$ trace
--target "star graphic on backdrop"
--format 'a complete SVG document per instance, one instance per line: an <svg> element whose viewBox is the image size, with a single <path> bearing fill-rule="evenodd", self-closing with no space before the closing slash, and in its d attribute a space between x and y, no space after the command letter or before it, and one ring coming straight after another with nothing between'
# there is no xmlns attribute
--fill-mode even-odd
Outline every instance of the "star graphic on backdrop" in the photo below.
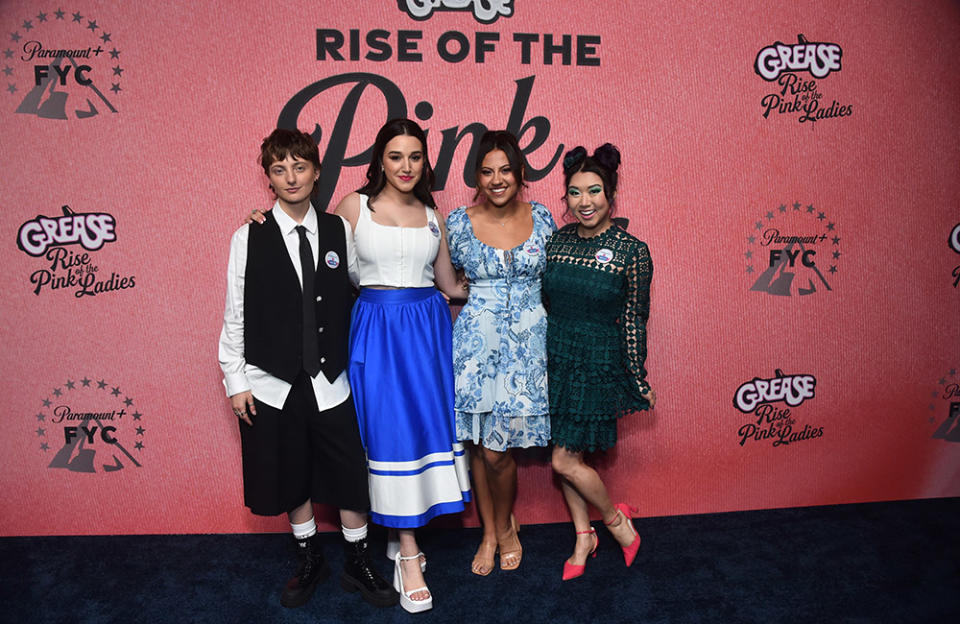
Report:
<svg viewBox="0 0 960 624"><path fill-rule="evenodd" d="M118 59L120 54L120 51L119 51L115 48L110 51L110 55L111 59Z"/></svg>
<svg viewBox="0 0 960 624"><path fill-rule="evenodd" d="M48 399L44 399L42 402L43 406L46 407L50 407L51 403L52 402Z"/></svg>
<svg viewBox="0 0 960 624"><path fill-rule="evenodd" d="M762 221L757 221L755 225L757 230L761 230L762 228Z"/></svg>
<svg viewBox="0 0 960 624"><path fill-rule="evenodd" d="M12 75L13 71L13 70L10 66L5 66L3 70L4 74L8 76Z"/></svg>
<svg viewBox="0 0 960 624"><path fill-rule="evenodd" d="M11 33L11 40L15 42L19 42L19 41L22 37L18 32L15 32Z"/></svg>
<svg viewBox="0 0 960 624"><path fill-rule="evenodd" d="M840 240L840 238L836 236L835 235L832 239L832 242L834 245L838 245Z"/></svg>
<svg viewBox="0 0 960 624"><path fill-rule="evenodd" d="M771 211L770 211L766 214L766 218L770 220L772 220L774 217L774 213Z"/></svg>
<svg viewBox="0 0 960 624"><path fill-rule="evenodd" d="M97 382L98 388L96 389L105 389L107 385L105 381L103 380L101 380Z"/></svg>
<svg viewBox="0 0 960 624"><path fill-rule="evenodd" d="M120 66L116 66L112 68L115 76L120 76L122 75L123 70Z"/></svg>
<svg viewBox="0 0 960 624"><path fill-rule="evenodd" d="M119 396L120 395L120 391L119 387L113 387L111 393L111 394L115 396Z"/></svg>
<svg viewBox="0 0 960 624"><path fill-rule="evenodd" d="M841 253L839 250L835 250L833 253L833 258L838 260L841 254Z"/></svg>
<svg viewBox="0 0 960 624"><path fill-rule="evenodd" d="M141 441L137 441L135 445L135 449L138 450L142 450L144 447L143 443Z"/></svg>
<svg viewBox="0 0 960 624"><path fill-rule="evenodd" d="M86 27L92 31L94 31L99 28L95 20L91 20L93 21L88 21L88 26Z"/></svg>
<svg viewBox="0 0 960 624"><path fill-rule="evenodd" d="M75 382L71 380L68 380L65 384L66 387L71 390L75 389Z"/></svg>
<svg viewBox="0 0 960 624"><path fill-rule="evenodd" d="M812 214L813 214L814 210L814 206L811 204L807 206L807 213Z"/></svg>
<svg viewBox="0 0 960 624"><path fill-rule="evenodd" d="M39 428L36 430L38 437L45 436L45 429L41 427L37 427Z"/></svg>
<svg viewBox="0 0 960 624"><path fill-rule="evenodd" d="M835 227L835 223L830 222L830 223L827 224L827 230L830 231L834 231Z"/></svg>
<svg viewBox="0 0 960 624"><path fill-rule="evenodd" d="M54 13L56 17L56 19L61 20L65 19L64 18L65 13L63 10L58 8L58 10Z"/></svg>
<svg viewBox="0 0 960 624"><path fill-rule="evenodd" d="M27 20L26 19L23 23L23 28L28 31L32 29L33 25L31 21Z"/></svg>
<svg viewBox="0 0 960 624"><path fill-rule="evenodd" d="M825 215L825 213L821 212L819 212L817 218L817 219L822 221L823 220L826 218Z"/></svg>
<svg viewBox="0 0 960 624"><path fill-rule="evenodd" d="M4 50L4 57L7 58L12 58L13 56L13 50L8 48L9 49Z"/></svg>
<svg viewBox="0 0 960 624"><path fill-rule="evenodd" d="M931 398L937 398L938 394L938 392L934 390L934 391L931 392Z"/></svg>
<svg viewBox="0 0 960 624"><path fill-rule="evenodd" d="M941 385L945 385L946 384L946 380L945 378L941 378L938 383Z"/></svg>
<svg viewBox="0 0 960 624"><path fill-rule="evenodd" d="M787 209L786 205L784 204L780 204L778 208L781 213L785 213Z"/></svg>
<svg viewBox="0 0 960 624"><path fill-rule="evenodd" d="M950 369L949 374L952 378L956 373L956 369L952 369L954 368Z"/></svg>
<svg viewBox="0 0 960 624"><path fill-rule="evenodd" d="M141 426L137 426L136 429L136 435L141 435L141 436L145 433L145 429Z"/></svg>
<svg viewBox="0 0 960 624"><path fill-rule="evenodd" d="M753 254L752 255L752 250L748 250L745 254L746 259L751 259Z"/></svg>
<svg viewBox="0 0 960 624"><path fill-rule="evenodd" d="M831 274L835 274L837 272L837 268L836 265L831 265L829 271Z"/></svg>
<svg viewBox="0 0 960 624"><path fill-rule="evenodd" d="M753 244L754 243L756 239L754 235L753 237L752 235L747 237L749 244Z"/></svg>
<svg viewBox="0 0 960 624"><path fill-rule="evenodd" d="M112 83L110 90L114 92L115 93L119 93L121 90L119 83Z"/></svg>
<svg viewBox="0 0 960 624"><path fill-rule="evenodd" d="M798 201L793 204L793 208L795 211L799 209L801 205Z"/></svg>
<svg viewBox="0 0 960 624"><path fill-rule="evenodd" d="M142 415L142 414L138 412L134 412L132 415L134 420L138 421L141 419Z"/></svg>
<svg viewBox="0 0 960 624"><path fill-rule="evenodd" d="M752 265L748 265L746 269L746 272L749 273L753 273L754 271L753 267Z"/></svg>
<svg viewBox="0 0 960 624"><path fill-rule="evenodd" d="M16 92L18 90L17 89L15 85L16 84L10 83L7 89L11 94Z"/></svg>
<svg viewBox="0 0 960 624"><path fill-rule="evenodd" d="M82 23L83 16L78 12L77 12L73 14L73 22Z"/></svg>
<svg viewBox="0 0 960 624"><path fill-rule="evenodd" d="M928 407L928 408L930 411L934 411L935 409L935 408L934 404L930 404Z"/></svg>
<svg viewBox="0 0 960 624"><path fill-rule="evenodd" d="M89 387L91 382L91 380L85 377L81 380L81 384L85 387Z"/></svg>
<svg viewBox="0 0 960 624"><path fill-rule="evenodd" d="M110 42L111 40L111 34L109 33L105 33L100 37L104 43Z"/></svg>
<svg viewBox="0 0 960 624"><path fill-rule="evenodd" d="M41 12L36 17L39 23L40 22L46 22L47 20L47 16L45 13Z"/></svg>
<svg viewBox="0 0 960 624"><path fill-rule="evenodd" d="M59 397L62 395L62 390L58 387L53 390L53 395Z"/></svg>
<svg viewBox="0 0 960 624"><path fill-rule="evenodd" d="M40 446L41 450L45 451L49 450L49 446L46 442L42 442Z"/></svg>
<svg viewBox="0 0 960 624"><path fill-rule="evenodd" d="M132 398L126 397L124 401L123 401L126 406L128 407L132 406L133 402Z"/></svg>
<svg viewBox="0 0 960 624"><path fill-rule="evenodd" d="M42 422L45 421L45 415L41 412L39 413L37 413L36 416L38 422Z"/></svg>

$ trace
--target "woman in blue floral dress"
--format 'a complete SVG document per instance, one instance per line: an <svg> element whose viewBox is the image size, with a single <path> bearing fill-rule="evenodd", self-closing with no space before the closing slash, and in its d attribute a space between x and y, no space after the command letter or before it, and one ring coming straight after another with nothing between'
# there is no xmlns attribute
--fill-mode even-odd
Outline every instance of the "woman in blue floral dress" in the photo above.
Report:
<svg viewBox="0 0 960 624"><path fill-rule="evenodd" d="M546 367L546 317L541 301L541 276L546 263L545 244L557 225L544 205L520 199L525 163L515 137L506 131L485 132L479 143L476 171L478 205L458 208L446 219L452 264L463 270L471 288L468 300L457 318L453 332L457 438L471 444L470 460L475 496L485 533L472 564L473 573L485 576L491 572L499 549L501 570L517 569L523 555L512 510L517 488L516 463L509 449L517 447L547 446L550 440L549 404Z"/></svg>

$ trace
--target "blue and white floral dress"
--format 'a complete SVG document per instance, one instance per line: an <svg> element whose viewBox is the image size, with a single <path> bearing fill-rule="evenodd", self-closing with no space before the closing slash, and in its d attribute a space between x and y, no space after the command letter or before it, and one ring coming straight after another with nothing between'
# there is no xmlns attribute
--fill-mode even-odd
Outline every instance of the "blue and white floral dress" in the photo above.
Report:
<svg viewBox="0 0 960 624"><path fill-rule="evenodd" d="M545 246L556 225L549 211L541 204L532 201L533 230L528 239L512 249L504 250L488 246L477 239L464 206L449 214L447 225L450 252L453 265L463 269L470 284L469 297L453 327L456 429L457 438L474 442L492 450L503 451L511 447L547 446L550 439L549 406L546 365L546 316L541 300L541 277L546 264Z"/></svg>

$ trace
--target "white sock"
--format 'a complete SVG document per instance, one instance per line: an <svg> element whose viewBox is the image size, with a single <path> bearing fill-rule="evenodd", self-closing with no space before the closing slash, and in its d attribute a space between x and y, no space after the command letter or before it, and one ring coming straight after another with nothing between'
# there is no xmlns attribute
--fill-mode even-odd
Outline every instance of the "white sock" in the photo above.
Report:
<svg viewBox="0 0 960 624"><path fill-rule="evenodd" d="M356 528L348 528L342 525L341 526L342 532L344 537L347 542L357 542L367 537L368 525L364 524L362 527Z"/></svg>
<svg viewBox="0 0 960 624"><path fill-rule="evenodd" d="M299 540L305 539L316 534L317 530L314 517L312 515L310 519L302 523L290 523L294 537Z"/></svg>

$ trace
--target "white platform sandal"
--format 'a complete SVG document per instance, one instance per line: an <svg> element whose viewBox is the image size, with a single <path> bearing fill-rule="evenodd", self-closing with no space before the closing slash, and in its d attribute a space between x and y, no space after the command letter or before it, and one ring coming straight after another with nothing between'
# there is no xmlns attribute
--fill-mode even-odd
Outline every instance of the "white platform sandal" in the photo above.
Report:
<svg viewBox="0 0 960 624"><path fill-rule="evenodd" d="M410 597L414 594L424 590L429 591L426 585L407 591L403 589L403 578L401 561L410 561L419 558L419 554L407 557L401 556L398 551L395 557L394 587L400 595L400 603L403 609L410 613L417 613L432 609L432 595L425 599L421 600L415 600Z"/></svg>

